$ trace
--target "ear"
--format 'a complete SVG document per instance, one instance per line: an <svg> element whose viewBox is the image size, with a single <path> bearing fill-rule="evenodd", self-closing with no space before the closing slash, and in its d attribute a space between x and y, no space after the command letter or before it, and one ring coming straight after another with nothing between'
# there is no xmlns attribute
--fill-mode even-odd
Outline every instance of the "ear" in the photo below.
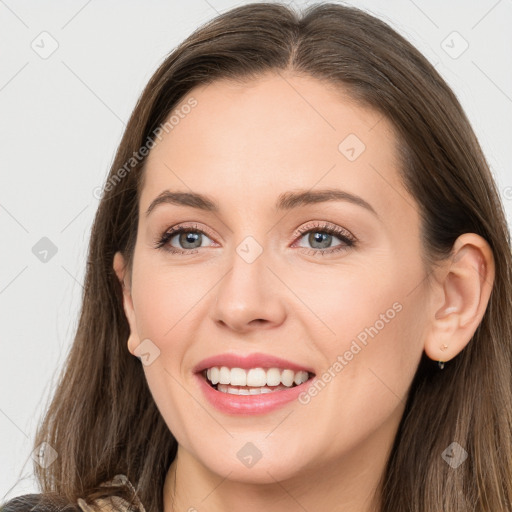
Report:
<svg viewBox="0 0 512 512"><path fill-rule="evenodd" d="M436 361L449 361L461 352L469 342L481 321L486 310L493 286L495 274L495 264L491 248L485 239L474 233L465 233L456 240L453 247L451 256L446 263L436 270L434 290L431 311L424 349L428 357Z"/></svg>
<svg viewBox="0 0 512 512"><path fill-rule="evenodd" d="M130 276L128 275L126 262L121 252L117 252L114 256L113 267L116 274L122 286L123 292L123 306L130 329L130 335L127 342L128 349L131 354L135 355L135 349L140 343L138 336L135 315L131 293L131 287Z"/></svg>

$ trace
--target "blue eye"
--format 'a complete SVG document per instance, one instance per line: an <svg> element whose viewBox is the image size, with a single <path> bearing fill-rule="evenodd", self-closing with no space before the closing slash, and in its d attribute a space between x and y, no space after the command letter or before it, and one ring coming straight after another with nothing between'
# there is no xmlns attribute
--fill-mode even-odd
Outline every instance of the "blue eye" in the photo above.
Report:
<svg viewBox="0 0 512 512"><path fill-rule="evenodd" d="M157 243L156 246L157 250L161 248L169 252L179 254L185 254L183 253L191 254L197 252L197 249L203 246L203 236L207 235L202 231L193 227L187 228L178 225L165 232ZM180 245L182 244L183 249L178 249L169 245L172 239L176 237Z"/></svg>
<svg viewBox="0 0 512 512"><path fill-rule="evenodd" d="M343 229L325 222L323 225L317 225L312 227L307 226L299 231L301 239L307 236L307 242L313 247L308 250L308 254L331 254L339 251L346 250L351 247L355 246L356 242L355 238L347 231ZM332 246L332 239L335 238L342 241L342 243L334 246Z"/></svg>
<svg viewBox="0 0 512 512"><path fill-rule="evenodd" d="M298 231L299 240L307 236L307 242L313 246L310 248L298 246L308 251L308 254L326 254L341 251L355 246L356 240L348 231L325 222L323 225L307 226ZM197 253L199 248L206 246L203 243L208 236L205 232L197 228L197 226L185 227L182 225L178 225L165 232L155 244L155 248L164 250L173 254L193 254ZM181 248L177 248L169 244L175 237ZM343 243L332 246L333 237L339 240ZM319 247L315 247L318 243Z"/></svg>

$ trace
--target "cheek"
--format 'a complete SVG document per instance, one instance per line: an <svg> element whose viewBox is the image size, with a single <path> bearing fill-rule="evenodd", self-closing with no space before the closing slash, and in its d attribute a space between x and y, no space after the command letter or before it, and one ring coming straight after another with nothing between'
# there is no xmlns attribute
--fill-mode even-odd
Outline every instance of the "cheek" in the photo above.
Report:
<svg viewBox="0 0 512 512"><path fill-rule="evenodd" d="M197 328L202 320L199 316L201 301L212 287L211 279L205 274L204 278L188 269L161 265L143 264L142 257L133 276L133 299L136 316L138 336L140 340L149 339L158 347L160 354L151 365L144 366L145 376L155 402L169 429L182 445L190 446L190 439L196 438L202 434L190 427L190 417L202 417L203 411L184 389L191 384L186 373L189 369L185 362Z"/></svg>
<svg viewBox="0 0 512 512"><path fill-rule="evenodd" d="M141 264L134 276L133 283L133 301L136 314L138 333L141 338L150 338L162 349L169 339L175 341L187 337L185 332L190 333L190 324L194 311L206 297L212 287L211 278L206 271L204 277L188 268L181 267L149 264L145 265Z"/></svg>
<svg viewBox="0 0 512 512"><path fill-rule="evenodd" d="M345 268L337 276L332 272L312 277L305 276L300 282L302 293L311 309L329 330L329 334L324 337L316 336L319 343L326 343L322 351L326 349L347 350L354 339L364 344L375 338L385 338L385 333L390 333L390 326L399 323L404 307L404 295L401 283L392 278L393 269L389 267L386 272L380 271L376 272L364 271L359 268Z"/></svg>
<svg viewBox="0 0 512 512"><path fill-rule="evenodd" d="M329 329L330 334L314 338L318 352L322 353L324 362L323 375L317 376L324 383L338 393L357 399L351 410L372 415L372 410L365 411L365 404L374 404L383 399L386 404L386 397L395 402L405 395L412 380L423 350L424 300L416 293L411 294L410 277L400 275L392 266L385 272L352 273L350 278L339 280L339 285L333 285L333 280L316 281L316 286L310 286L307 296L312 309Z"/></svg>
<svg viewBox="0 0 512 512"><path fill-rule="evenodd" d="M341 297L337 317L332 317L331 321L337 333L331 342L322 342L322 350L328 362L307 392L299 402L308 410L308 416L315 418L319 429L325 429L331 440L342 432L348 445L355 443L363 437L383 428L389 422L398 421L405 406L408 391L421 355L421 346L415 340L419 335L412 326L418 311L407 301L396 301L396 295L392 293L386 296L375 296L362 309L354 302ZM361 297L369 297L361 289Z"/></svg>

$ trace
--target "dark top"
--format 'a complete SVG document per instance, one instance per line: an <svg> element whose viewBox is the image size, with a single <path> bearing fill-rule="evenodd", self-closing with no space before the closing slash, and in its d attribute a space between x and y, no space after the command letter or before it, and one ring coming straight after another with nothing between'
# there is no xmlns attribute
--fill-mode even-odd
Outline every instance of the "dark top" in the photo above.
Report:
<svg viewBox="0 0 512 512"><path fill-rule="evenodd" d="M61 507L42 499L44 494L40 493L38 494L27 494L15 497L0 507L0 512L91 512L92 508L80 497L76 503ZM135 509L130 509L127 501L119 496L112 496L109 498L95 500L95 503L100 505L105 512L109 512L117 510L128 512ZM139 512L146 512L145 508L138 497L134 487L125 475L119 474L107 483L116 486L128 485L135 495L135 499L137 507L135 510Z"/></svg>

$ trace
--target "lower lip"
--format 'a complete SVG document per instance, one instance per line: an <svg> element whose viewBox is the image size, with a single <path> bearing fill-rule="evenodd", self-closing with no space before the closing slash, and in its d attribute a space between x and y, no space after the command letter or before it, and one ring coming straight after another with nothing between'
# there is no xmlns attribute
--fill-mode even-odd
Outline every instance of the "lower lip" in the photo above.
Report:
<svg viewBox="0 0 512 512"><path fill-rule="evenodd" d="M288 389L255 395L238 395L221 392L213 388L206 380L202 373L196 373L195 376L199 381L199 385L206 398L215 408L224 413L228 414L243 415L262 414L270 412L281 407L297 398L311 383L312 379L301 384Z"/></svg>

